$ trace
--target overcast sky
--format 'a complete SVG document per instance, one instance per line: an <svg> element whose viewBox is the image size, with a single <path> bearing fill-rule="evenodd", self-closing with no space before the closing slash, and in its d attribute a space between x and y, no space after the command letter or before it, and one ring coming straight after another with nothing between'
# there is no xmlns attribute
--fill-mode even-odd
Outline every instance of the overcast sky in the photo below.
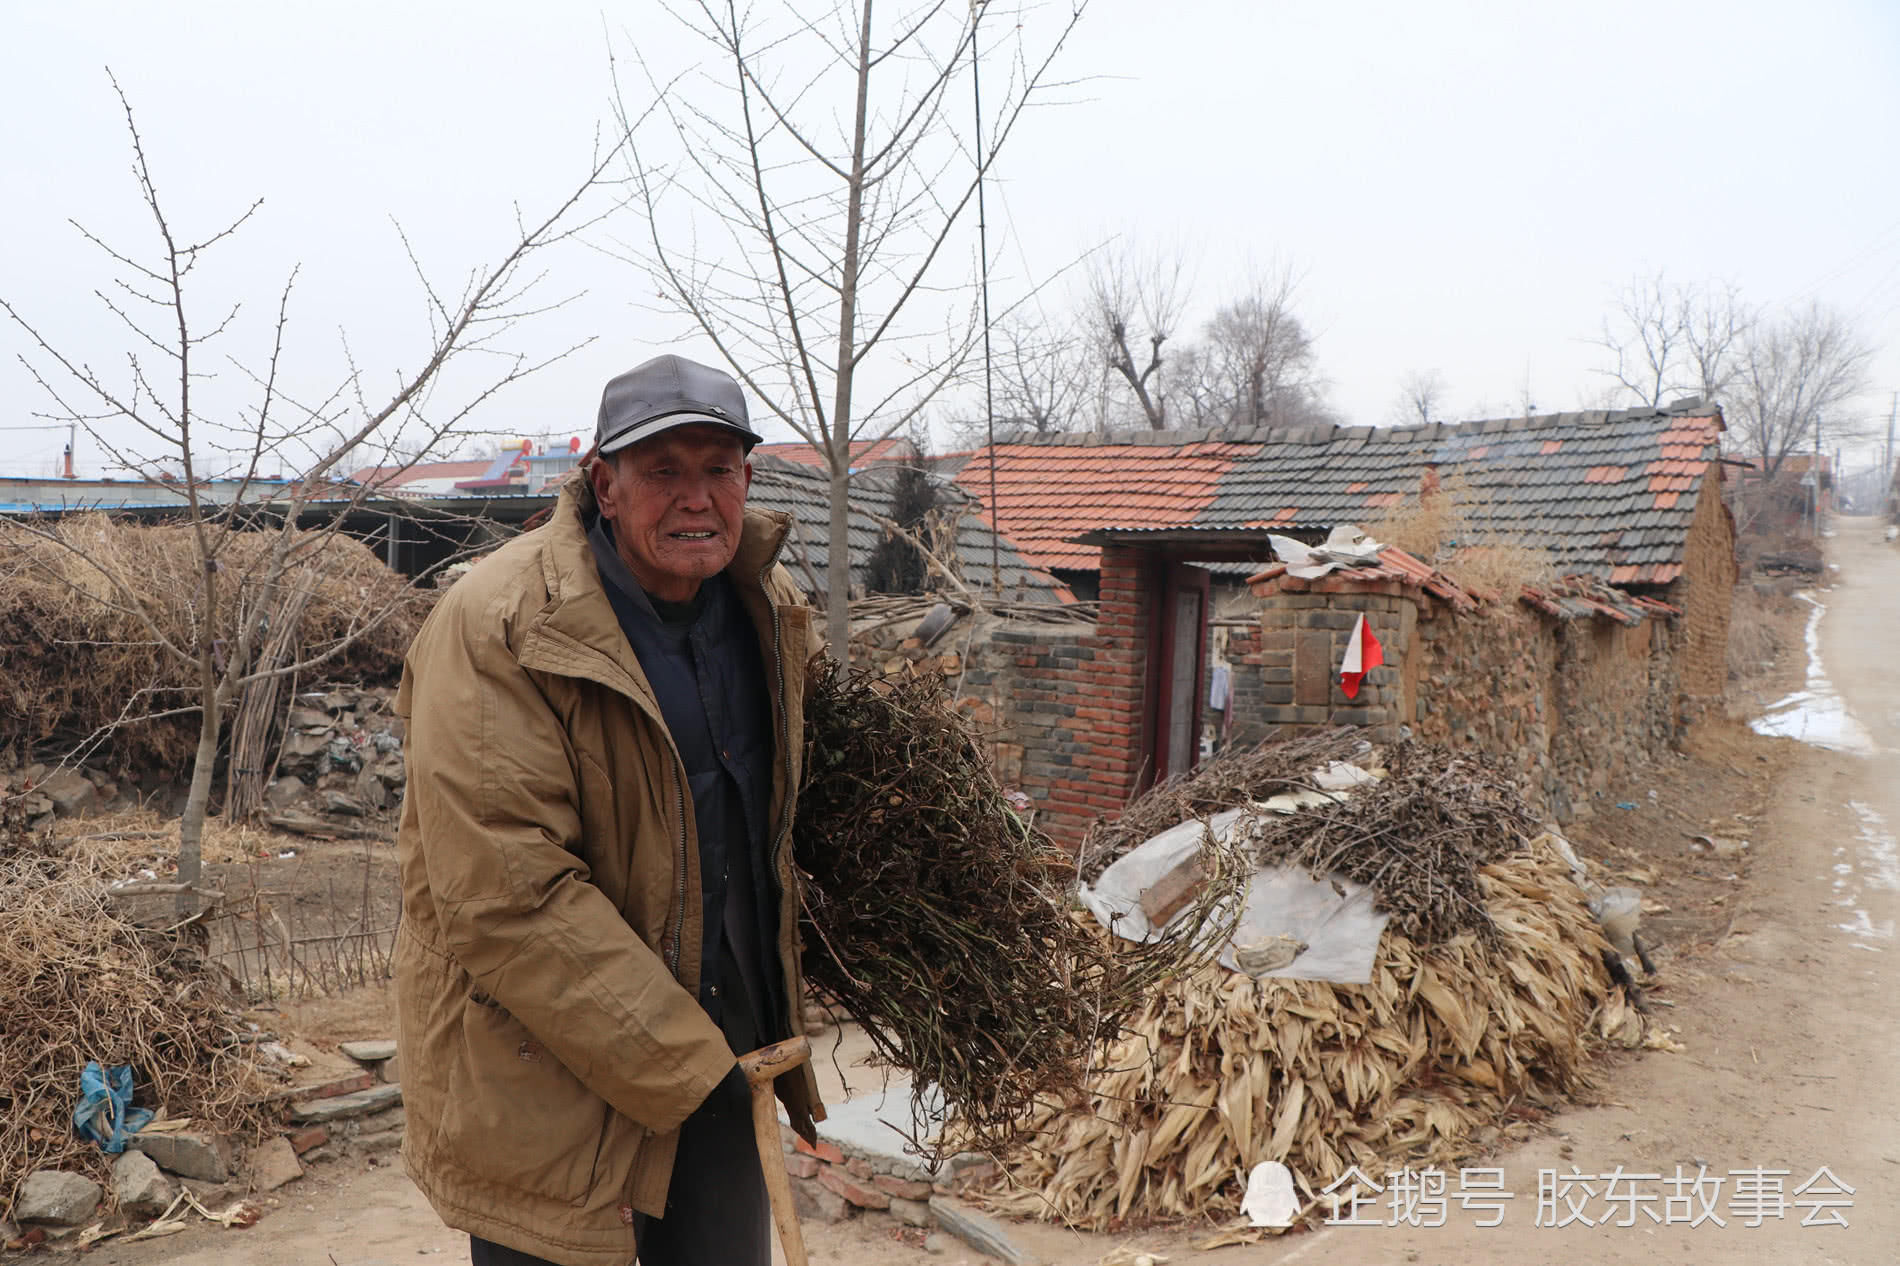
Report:
<svg viewBox="0 0 1900 1266"><path fill-rule="evenodd" d="M1859 416L1884 420L1900 373L1900 12L1894 3L1280 3L1275 0L1093 0L1059 67L1084 83L1030 118L999 162L990 211L1003 287L1048 275L1090 243L1186 244L1202 320L1251 266L1290 263L1335 407L1351 422L1385 422L1407 371L1437 371L1454 417L1515 411L1526 390L1542 410L1595 406L1604 387L1590 341L1619 290L1640 274L1732 282L1755 304L1827 301L1852 316L1877 353ZM305 393L340 373L342 334L375 385L424 344L427 317L391 221L401 221L433 275L449 282L507 244L513 206L547 207L585 170L608 99L607 32L671 64L691 54L652 4L536 3L76 3L9 6L0 45L0 172L5 174L0 296L97 367L123 364L126 335L89 295L109 274L67 220L135 250L147 241L108 65L134 104L160 189L183 236L201 236L260 196L265 204L207 276L206 313L232 298L247 304L226 351L255 365L268 353L268 314L289 268L299 266L287 375ZM516 334L529 354L598 340L484 411L496 432L568 434L588 430L604 378L670 345L678 327L641 300L651 289L631 267L579 245L550 259L545 295L586 294ZM48 402L14 358L27 345L13 326L0 331L0 426L27 426ZM6 431L0 474L47 473L65 441L58 432ZM984 26L1000 42L1010 25L1000 3ZM1065 313L1059 285L1042 303L1052 320ZM80 443L81 473L96 473L100 455Z"/></svg>

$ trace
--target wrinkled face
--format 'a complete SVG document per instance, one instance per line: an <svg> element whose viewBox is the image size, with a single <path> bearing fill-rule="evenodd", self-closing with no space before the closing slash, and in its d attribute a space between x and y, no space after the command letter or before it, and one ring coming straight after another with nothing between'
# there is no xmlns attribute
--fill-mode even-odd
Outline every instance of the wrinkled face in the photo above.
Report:
<svg viewBox="0 0 1900 1266"><path fill-rule="evenodd" d="M676 427L601 460L592 467L593 486L602 514L611 520L619 554L637 580L653 595L671 603L690 601L701 583L730 564L739 546L744 507L753 472L739 440L721 427L698 424Z"/></svg>

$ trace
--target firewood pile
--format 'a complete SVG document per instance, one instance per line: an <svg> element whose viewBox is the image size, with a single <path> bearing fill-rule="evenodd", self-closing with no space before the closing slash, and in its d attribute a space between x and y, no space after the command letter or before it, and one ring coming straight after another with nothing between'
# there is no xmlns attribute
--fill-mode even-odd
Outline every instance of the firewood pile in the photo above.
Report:
<svg viewBox="0 0 1900 1266"><path fill-rule="evenodd" d="M1345 798L1292 813L1246 813L1218 844L1210 831L1204 849L1364 882L1390 913L1367 985L1252 976L1211 964L1158 984L1094 1060L1086 1099L1036 1108L985 1200L997 1210L1101 1231L1164 1222L1235 1219L1253 1165L1276 1160L1291 1169L1301 1199L1324 1215L1320 1192L1354 1166L1378 1179L1402 1167L1451 1166L1478 1153L1489 1134L1539 1116L1588 1083L1592 1049L1605 1039L1633 1046L1645 1040L1644 1023L1612 985L1601 957L1604 942L1565 857L1541 834L1511 784L1481 761L1406 743L1384 753L1385 775ZM1143 832L1290 789L1312 789L1312 763L1339 758L1339 735L1298 739L1297 761L1269 749L1223 756L1186 781L1158 788L1090 842L1110 855L1128 851L1119 831Z"/></svg>

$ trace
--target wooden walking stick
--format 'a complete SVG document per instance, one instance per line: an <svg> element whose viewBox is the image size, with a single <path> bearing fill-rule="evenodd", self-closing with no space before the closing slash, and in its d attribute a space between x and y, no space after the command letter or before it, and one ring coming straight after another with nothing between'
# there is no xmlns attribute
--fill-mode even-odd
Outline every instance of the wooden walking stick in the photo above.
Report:
<svg viewBox="0 0 1900 1266"><path fill-rule="evenodd" d="M748 1082L756 1143L786 1266L809 1266L785 1163L773 1086L776 1077L809 1061L810 1047L807 1037L800 1036L759 1049L738 1058Z"/></svg>

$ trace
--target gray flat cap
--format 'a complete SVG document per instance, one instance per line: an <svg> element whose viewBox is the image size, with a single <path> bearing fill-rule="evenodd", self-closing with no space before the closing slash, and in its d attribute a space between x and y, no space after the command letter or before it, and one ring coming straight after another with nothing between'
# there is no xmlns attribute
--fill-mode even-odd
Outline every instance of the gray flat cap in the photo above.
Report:
<svg viewBox="0 0 1900 1266"><path fill-rule="evenodd" d="M612 379L604 390L597 423L597 446L602 455L612 453L673 428L691 424L713 424L732 430L748 450L762 438L750 429L747 408L739 383L728 373L670 354L656 357Z"/></svg>

